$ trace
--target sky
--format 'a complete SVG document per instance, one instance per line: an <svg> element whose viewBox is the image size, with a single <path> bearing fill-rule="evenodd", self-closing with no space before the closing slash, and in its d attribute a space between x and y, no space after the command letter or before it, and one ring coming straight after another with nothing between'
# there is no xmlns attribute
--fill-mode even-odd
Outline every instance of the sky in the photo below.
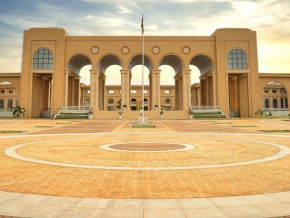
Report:
<svg viewBox="0 0 290 218"><path fill-rule="evenodd" d="M71 36L102 35L128 35L137 36L141 34L140 26L142 14L144 15L145 36L209 36L218 28L248 28L257 31L259 72L264 73L290 73L290 0L166 0L0 0L0 73L13 72L20 72L21 68L23 33L25 29L36 27L57 27L64 28Z"/></svg>

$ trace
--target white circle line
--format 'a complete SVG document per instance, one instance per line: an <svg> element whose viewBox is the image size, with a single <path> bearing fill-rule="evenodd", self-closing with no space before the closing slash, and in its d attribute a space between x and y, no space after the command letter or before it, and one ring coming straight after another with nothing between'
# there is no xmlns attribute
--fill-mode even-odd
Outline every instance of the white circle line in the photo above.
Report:
<svg viewBox="0 0 290 218"><path fill-rule="evenodd" d="M214 168L218 168L238 166L246 165L255 164L266 162L282 158L288 156L290 153L290 149L287 147L279 144L267 142L247 140L239 140L242 141L256 143L269 145L274 146L280 149L279 152L271 156L259 159L242 162L222 164L212 165L191 166L171 167L132 167L98 166L86 165L78 164L64 163L49 161L41 160L27 157L20 155L16 152L17 149L28 145L35 144L42 142L53 141L70 140L68 139L62 139L58 140L52 140L33 142L23 144L19 144L8 148L3 151L8 156L17 159L30 162L41 164L51 165L65 167L82 168L91 169L114 170L184 170L197 169Z"/></svg>

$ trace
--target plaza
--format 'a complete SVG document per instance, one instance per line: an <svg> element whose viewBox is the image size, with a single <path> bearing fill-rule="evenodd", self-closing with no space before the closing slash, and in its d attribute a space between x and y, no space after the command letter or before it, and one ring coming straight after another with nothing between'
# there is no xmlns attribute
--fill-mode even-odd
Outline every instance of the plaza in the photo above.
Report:
<svg viewBox="0 0 290 218"><path fill-rule="evenodd" d="M131 128L133 120L74 120L22 119L2 119L0 123L0 156L1 160L0 173L0 215L23 217L187 217L278 217L290 215L290 155L289 132L290 122L288 118L276 119L262 119L258 118L236 119L153 120L155 129Z"/></svg>

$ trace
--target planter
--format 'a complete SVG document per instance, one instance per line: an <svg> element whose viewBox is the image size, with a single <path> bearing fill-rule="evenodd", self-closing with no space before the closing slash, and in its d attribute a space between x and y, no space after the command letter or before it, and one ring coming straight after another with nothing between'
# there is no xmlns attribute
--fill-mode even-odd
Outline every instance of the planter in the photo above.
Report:
<svg viewBox="0 0 290 218"><path fill-rule="evenodd" d="M193 119L193 115L190 115L190 119Z"/></svg>
<svg viewBox="0 0 290 218"><path fill-rule="evenodd" d="M158 107L155 107L156 112L158 109Z"/></svg>
<svg viewBox="0 0 290 218"><path fill-rule="evenodd" d="M161 119L163 119L163 115L161 115Z"/></svg>
<svg viewBox="0 0 290 218"><path fill-rule="evenodd" d="M119 115L119 119L121 120L122 119L122 115Z"/></svg>

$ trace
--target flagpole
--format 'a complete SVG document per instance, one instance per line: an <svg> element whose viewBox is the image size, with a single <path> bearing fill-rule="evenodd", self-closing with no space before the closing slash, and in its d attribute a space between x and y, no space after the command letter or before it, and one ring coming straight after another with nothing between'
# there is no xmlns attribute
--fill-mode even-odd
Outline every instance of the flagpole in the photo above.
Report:
<svg viewBox="0 0 290 218"><path fill-rule="evenodd" d="M144 15L142 15L142 123L144 123L144 26L143 19Z"/></svg>

